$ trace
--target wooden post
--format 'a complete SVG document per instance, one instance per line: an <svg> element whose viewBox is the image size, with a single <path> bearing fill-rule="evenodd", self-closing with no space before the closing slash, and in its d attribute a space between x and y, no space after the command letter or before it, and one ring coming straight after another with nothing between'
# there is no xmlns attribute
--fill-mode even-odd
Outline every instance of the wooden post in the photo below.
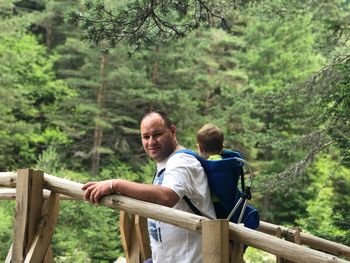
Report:
<svg viewBox="0 0 350 263"><path fill-rule="evenodd" d="M294 243L301 245L302 244L301 241L301 233L300 235L301 229L299 228L295 228L294 241Z"/></svg>
<svg viewBox="0 0 350 263"><path fill-rule="evenodd" d="M296 227L293 227L293 228L288 231L287 230L287 234L286 238L287 240L299 245L301 245L301 241L300 228ZM297 262L285 259L283 262L284 263L299 263Z"/></svg>
<svg viewBox="0 0 350 263"><path fill-rule="evenodd" d="M244 244L241 243L237 241L234 241L234 245L230 244L231 245L230 258L230 262L233 263L242 263L244 262L243 258L244 250Z"/></svg>
<svg viewBox="0 0 350 263"><path fill-rule="evenodd" d="M140 253L140 248L137 241L137 236L135 226L135 218L133 214L128 214L127 212L120 210L120 228L122 244L124 249L124 252L127 263L139 263L141 262Z"/></svg>
<svg viewBox="0 0 350 263"><path fill-rule="evenodd" d="M202 247L203 263L229 263L229 221L220 219L221 220L217 220L203 221L202 224Z"/></svg>
<svg viewBox="0 0 350 263"><path fill-rule="evenodd" d="M38 224L37 230L32 243L29 250L28 255L27 253L24 263L46 262L53 262L52 257L52 253L49 249L51 240L57 221L58 217L59 205L59 201L60 199L59 194L52 192L49 199L46 203L42 214L42 218L39 225Z"/></svg>
<svg viewBox="0 0 350 263"><path fill-rule="evenodd" d="M278 227L276 231L276 237L281 238L282 238L282 231L280 227ZM282 263L284 262L283 258L279 257L281 256L276 255L276 263Z"/></svg>
<svg viewBox="0 0 350 263"><path fill-rule="evenodd" d="M243 258L244 250L244 244L240 242L237 240L236 239L232 245L232 241L230 244L230 262L233 263L242 263L244 262ZM244 224L240 224L240 225L244 227Z"/></svg>
<svg viewBox="0 0 350 263"><path fill-rule="evenodd" d="M54 259L51 245L50 243L49 246L47 250L44 258L42 262L43 263L54 263Z"/></svg>
<svg viewBox="0 0 350 263"><path fill-rule="evenodd" d="M33 239L37 227L39 223L43 201L43 173L39 171L35 171L31 169L21 169L17 171L16 200L16 211L14 225L14 232L11 262L23 262L25 256L29 249L29 246Z"/></svg>
<svg viewBox="0 0 350 263"><path fill-rule="evenodd" d="M137 215L135 215L135 226L138 243L140 249L141 257L142 262L152 257L151 253L150 242L148 233L147 218L142 217Z"/></svg>

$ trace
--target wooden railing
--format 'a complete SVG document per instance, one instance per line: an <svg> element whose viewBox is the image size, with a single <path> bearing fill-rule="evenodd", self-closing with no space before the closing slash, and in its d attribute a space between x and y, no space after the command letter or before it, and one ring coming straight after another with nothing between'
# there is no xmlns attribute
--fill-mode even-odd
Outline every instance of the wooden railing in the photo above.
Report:
<svg viewBox="0 0 350 263"><path fill-rule="evenodd" d="M150 256L149 242L147 237L146 218L150 218L178 226L185 229L202 233L203 239L203 263L224 263L233 262L238 263L243 261L242 245L244 244L276 255L276 262L292 262L325 263L333 262L350 263L350 247L313 236L297 230L262 222L257 232L240 225L230 223L226 220L210 220L204 217L162 206L137 200L120 195L104 196L99 205L121 210L120 226L124 250L127 261L131 263L140 262ZM0 199L16 199L16 209L13 234L13 242L5 262L53 262L53 257L50 245L52 236L57 222L60 199L68 199L83 200L82 184L29 169L22 169L15 172L0 173L0 187L16 188L16 190L0 188ZM233 252L229 256L229 240L235 240Z"/></svg>

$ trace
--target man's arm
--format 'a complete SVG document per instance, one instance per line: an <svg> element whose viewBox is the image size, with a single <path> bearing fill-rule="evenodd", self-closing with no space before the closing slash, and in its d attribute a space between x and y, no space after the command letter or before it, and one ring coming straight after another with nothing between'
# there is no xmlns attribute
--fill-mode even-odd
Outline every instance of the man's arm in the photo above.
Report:
<svg viewBox="0 0 350 263"><path fill-rule="evenodd" d="M156 185L143 184L120 179L111 180L112 184L112 188L117 192L123 195L144 201L150 202L170 207L172 207L179 201L179 197L174 191L167 187ZM108 195L113 193L110 188L110 179L105 181L97 182L90 182L86 184L82 187L82 190L85 190L84 199L89 201L94 204L97 204L102 196Z"/></svg>

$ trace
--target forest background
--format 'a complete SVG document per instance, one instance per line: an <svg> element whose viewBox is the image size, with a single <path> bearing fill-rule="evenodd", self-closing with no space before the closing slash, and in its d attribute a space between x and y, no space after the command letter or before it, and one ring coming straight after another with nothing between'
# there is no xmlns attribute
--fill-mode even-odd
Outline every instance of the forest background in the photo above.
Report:
<svg viewBox="0 0 350 263"><path fill-rule="evenodd" d="M140 182L150 182L156 165L143 153L139 133L139 121L144 113L153 109L166 111L176 123L180 144L195 150L195 131L208 121L221 127L225 134L225 148L239 150L253 166L256 175L253 186L253 205L258 208L262 220L287 226L298 226L314 235L350 245L350 56L350 0L297 1L293 0L245 1L158 1L151 24L157 21L181 22L191 25L191 14L197 21L182 32L163 27L164 31L152 29L127 36L119 42L107 32L115 30L111 14L127 14L128 19L139 18L142 5L148 1L136 1L0 0L0 171L11 171L21 168L33 167L54 175L81 182L114 178L124 178ZM111 262L122 254L118 225L118 211L92 206L82 202L62 202L58 225L53 238L53 250L56 262ZM4 261L12 239L13 201L0 201L0 261ZM248 262L268 262L266 256L252 251L247 257ZM106 18L109 24L97 23L100 18Z"/></svg>

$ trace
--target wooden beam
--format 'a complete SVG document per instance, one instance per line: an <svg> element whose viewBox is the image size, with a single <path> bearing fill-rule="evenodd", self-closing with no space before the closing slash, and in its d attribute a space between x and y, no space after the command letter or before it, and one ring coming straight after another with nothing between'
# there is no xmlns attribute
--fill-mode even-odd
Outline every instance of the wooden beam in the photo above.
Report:
<svg viewBox="0 0 350 263"><path fill-rule="evenodd" d="M15 200L16 198L16 189L10 188L0 188L0 200Z"/></svg>
<svg viewBox="0 0 350 263"><path fill-rule="evenodd" d="M147 218L141 217L137 215L135 215L135 224L136 234L138 242L139 248L140 246L141 260L144 261L148 259L152 256L150 245L148 230Z"/></svg>
<svg viewBox="0 0 350 263"><path fill-rule="evenodd" d="M303 262L305 262L306 258L308 263L337 263L335 262L349 263L349 261L318 251L302 246L269 235L240 226L236 224L230 223L230 238L240 241L247 245L254 247L272 254L277 255L289 260Z"/></svg>
<svg viewBox="0 0 350 263"><path fill-rule="evenodd" d="M53 176L48 174L44 174L45 182L44 188L52 191L58 193L62 194L78 199L83 200L84 191L80 188L84 185L80 183L79 183L66 179L58 177Z"/></svg>
<svg viewBox="0 0 350 263"><path fill-rule="evenodd" d="M24 262L29 263L42 262L44 259L49 246L51 241L52 236L54 232L58 217L59 211L59 194L54 193L52 192L48 201L46 202L39 225L35 234L32 244L26 257Z"/></svg>
<svg viewBox="0 0 350 263"><path fill-rule="evenodd" d="M315 249L327 252L337 256L344 257L350 261L350 247L345 245L317 237L310 234L301 232L300 237L301 244L309 246ZM258 231L268 234L272 235L276 235L277 228L281 228L281 235L285 237L290 237L291 235L295 235L295 230L292 230L286 227L276 225L271 223L260 221L260 225Z"/></svg>
<svg viewBox="0 0 350 263"><path fill-rule="evenodd" d="M15 188L16 188L17 176L17 172L0 172L0 186L4 187Z"/></svg>
<svg viewBox="0 0 350 263"><path fill-rule="evenodd" d="M204 221L202 228L202 247L203 263L229 263L229 220L223 220L217 219L219 220Z"/></svg>
<svg viewBox="0 0 350 263"><path fill-rule="evenodd" d="M0 188L0 200L15 200L16 198L16 189L12 188ZM78 199L68 196L64 195L60 195L60 199L63 200L78 200ZM44 199L48 199L50 195L51 191L47 190L43 190L43 197Z"/></svg>
<svg viewBox="0 0 350 263"><path fill-rule="evenodd" d="M12 252L13 244L11 244L11 245L6 258L5 261L5 263L11 263L12 256Z"/></svg>

